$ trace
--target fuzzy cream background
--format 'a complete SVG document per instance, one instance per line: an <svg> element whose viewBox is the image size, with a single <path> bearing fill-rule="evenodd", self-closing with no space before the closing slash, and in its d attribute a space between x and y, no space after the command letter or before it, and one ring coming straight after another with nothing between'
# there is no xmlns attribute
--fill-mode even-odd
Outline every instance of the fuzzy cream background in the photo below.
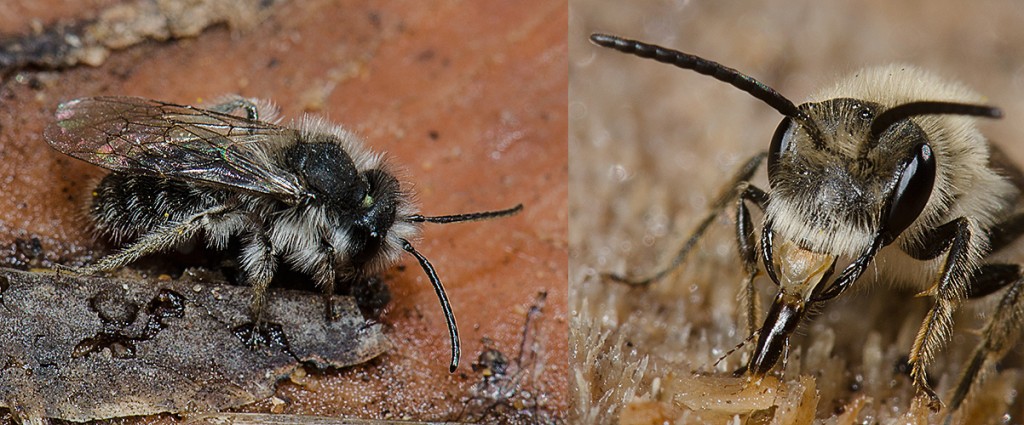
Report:
<svg viewBox="0 0 1024 425"><path fill-rule="evenodd" d="M1024 3L1011 1L867 1L817 2L810 0L779 2L719 1L628 1L570 0L570 228L571 380L575 386L573 416L581 423L614 423L628 402L653 401L665 418L694 423L708 419L673 403L691 370L713 372L711 364L748 335L739 315L740 269L732 237L732 211L724 213L681 271L646 290L632 290L598 279L598 272L646 272L667 263L738 165L759 150L765 150L781 116L758 100L710 77L593 46L586 38L591 32L606 32L672 47L726 64L767 83L798 104L817 89L860 67L895 62L911 63L969 85L1005 111L1005 120L982 123L982 130L1019 164L1024 164ZM911 410L911 380L894 367L907 352L929 303L888 287L860 288L832 303L802 327L791 352L786 378L811 377L817 394L816 423L893 423L900 421L937 421L943 417ZM1020 343L984 385L967 413L977 423L1024 423L1022 351ZM973 301L958 317L954 336L929 370L943 399L947 400L965 359L978 340L974 333L992 300ZM723 376L745 362L749 346L727 358L714 372ZM774 287L763 277L757 284L763 302L774 293ZM754 180L767 189L763 169Z"/></svg>

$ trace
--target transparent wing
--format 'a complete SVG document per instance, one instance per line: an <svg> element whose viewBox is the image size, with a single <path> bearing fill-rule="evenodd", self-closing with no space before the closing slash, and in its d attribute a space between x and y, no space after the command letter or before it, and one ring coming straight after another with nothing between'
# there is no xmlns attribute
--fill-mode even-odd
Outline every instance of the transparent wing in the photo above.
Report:
<svg viewBox="0 0 1024 425"><path fill-rule="evenodd" d="M296 130L222 113L135 97L95 97L74 100L60 105L56 113L57 121L46 128L44 134L50 145L61 152L111 170L206 183L273 195L287 201L295 202L311 195L293 174L274 164L268 156L265 147L297 139L298 134Z"/></svg>

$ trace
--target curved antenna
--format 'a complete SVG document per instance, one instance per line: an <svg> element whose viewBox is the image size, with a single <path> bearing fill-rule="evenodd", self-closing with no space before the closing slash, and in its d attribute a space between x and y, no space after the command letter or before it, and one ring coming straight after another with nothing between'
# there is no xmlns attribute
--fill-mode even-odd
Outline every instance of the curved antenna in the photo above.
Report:
<svg viewBox="0 0 1024 425"><path fill-rule="evenodd" d="M1002 117L1002 111L998 108L989 106L940 101L920 101L898 105L887 110L874 119L870 128L872 140L876 141L890 127L900 121L917 115L958 115L973 116L998 119Z"/></svg>
<svg viewBox="0 0 1024 425"><path fill-rule="evenodd" d="M400 239L403 249L413 255L419 262L434 288L441 304L442 308L447 324L451 341L451 356L450 373L454 373L457 368L460 358L460 340L454 315L445 291L443 286L433 267L427 259L421 254L405 239Z"/></svg>
<svg viewBox="0 0 1024 425"><path fill-rule="evenodd" d="M410 242L404 239L400 239L403 249L415 257L428 277L440 302L447 324L451 341L451 354L450 373L454 373L457 368L460 358L460 341L456 321L443 285L430 262L412 246ZM445 224L459 222L473 221L510 216L519 212L524 208L521 203L511 208L500 210L430 217L417 214L410 216L407 220L413 222L425 222Z"/></svg>
<svg viewBox="0 0 1024 425"><path fill-rule="evenodd" d="M519 212L523 209L523 204L519 204L514 207L502 210L479 212L453 215L437 216L429 217L417 214L409 217L407 221L418 222L425 222L445 224L450 223L470 221L475 221L503 217L513 215Z"/></svg>
<svg viewBox="0 0 1024 425"><path fill-rule="evenodd" d="M680 68L692 70L727 83L749 94L762 101L785 116L797 119L806 127L812 127L807 125L808 120L805 114L799 110L795 104L770 87L734 69L700 57L660 46L610 35L595 33L590 36L590 40L600 46L673 65Z"/></svg>

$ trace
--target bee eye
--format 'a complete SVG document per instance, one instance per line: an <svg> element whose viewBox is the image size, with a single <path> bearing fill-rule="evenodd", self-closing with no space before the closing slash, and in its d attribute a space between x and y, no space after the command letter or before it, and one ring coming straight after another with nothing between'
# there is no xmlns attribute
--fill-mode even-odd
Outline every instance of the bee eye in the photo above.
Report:
<svg viewBox="0 0 1024 425"><path fill-rule="evenodd" d="M791 136L786 137L793 123L791 118L785 118L779 125L774 134L770 145L769 154L767 160L767 168L770 184L774 181L774 177L777 166L778 159L784 151L788 150Z"/></svg>
<svg viewBox="0 0 1024 425"><path fill-rule="evenodd" d="M929 145L922 143L914 148L913 156L902 170L900 177L892 193L885 225L883 232L887 234L887 238L889 242L893 240L908 227L921 213L926 205L933 187L936 170L934 155Z"/></svg>

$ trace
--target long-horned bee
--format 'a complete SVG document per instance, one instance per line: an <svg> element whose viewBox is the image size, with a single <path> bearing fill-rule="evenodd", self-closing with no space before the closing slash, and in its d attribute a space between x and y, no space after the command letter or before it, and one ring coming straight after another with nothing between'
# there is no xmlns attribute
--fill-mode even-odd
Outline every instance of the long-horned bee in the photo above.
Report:
<svg viewBox="0 0 1024 425"><path fill-rule="evenodd" d="M893 65L859 70L798 106L762 82L718 63L672 49L610 35L594 34L589 38L597 45L706 74L754 96L784 116L767 148L746 161L667 267L646 277L608 275L609 279L633 285L645 285L664 277L683 263L716 216L727 208L735 208L737 245L746 276L744 290L752 295L754 278L764 272L779 289L760 327L752 329L756 342L747 365L737 372L759 381L787 356L790 338L807 314L840 295L860 280L882 281L915 288L934 301L909 350L910 371L916 390L936 411L943 405L928 383L926 369L950 337L954 312L962 301L1006 289L950 399L950 412L961 406L973 382L985 369L1012 347L1020 322L1024 276L1020 265L997 262L989 258L1024 234L1024 213L1015 209L1024 185L1024 173L998 154L976 127L976 117L1000 118L1001 110L982 104L984 98L967 88L911 66ZM749 181L763 163L767 167L768 189L761 189ZM756 238L750 205L764 212L760 236ZM748 322L758 323L757 308L747 308Z"/></svg>
<svg viewBox="0 0 1024 425"><path fill-rule="evenodd" d="M460 352L457 326L442 283L430 262L409 243L418 236L420 223L451 223L515 215L523 205L503 210L444 216L421 216L383 155L370 152L355 134L316 118L305 117L292 126L275 125L276 110L268 103L234 96L206 110L134 97L98 97L73 100L58 106L56 121L45 129L45 137L56 150L113 171L95 187L89 212L97 230L119 243L131 241L123 249L73 272L90 275L122 267L148 254L169 250L201 234L208 246L223 250L233 238L241 239L240 267L243 280L253 287L252 315L258 325L267 289L280 261L308 275L323 289L328 318L335 316L330 302L336 281L353 282L372 276L395 263L403 250L416 257L439 297L451 339L451 372L457 368Z"/></svg>

